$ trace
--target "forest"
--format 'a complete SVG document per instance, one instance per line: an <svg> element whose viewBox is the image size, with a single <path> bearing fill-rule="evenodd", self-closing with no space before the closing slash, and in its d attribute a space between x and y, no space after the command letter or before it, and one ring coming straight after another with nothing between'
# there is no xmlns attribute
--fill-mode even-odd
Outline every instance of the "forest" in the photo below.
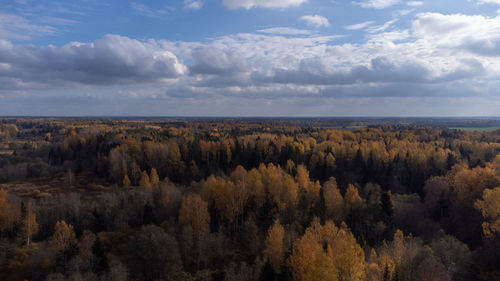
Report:
<svg viewBox="0 0 500 281"><path fill-rule="evenodd" d="M99 118L2 118L0 122L0 280L113 280L286 281L433 281L500 280L500 130L475 131L449 128L440 121L413 122L364 120L210 119L188 119L148 120ZM471 127L479 121L462 123L453 119L452 127Z"/></svg>

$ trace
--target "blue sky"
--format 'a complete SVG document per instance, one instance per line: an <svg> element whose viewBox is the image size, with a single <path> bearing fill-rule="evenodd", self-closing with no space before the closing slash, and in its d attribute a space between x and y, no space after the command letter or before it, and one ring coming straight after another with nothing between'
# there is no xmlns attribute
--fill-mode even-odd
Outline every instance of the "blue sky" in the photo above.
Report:
<svg viewBox="0 0 500 281"><path fill-rule="evenodd" d="M40 115L61 116L88 115L223 116L500 116L500 0L456 0L424 1L388 0L176 0L134 1L88 0L74 1L17 0L0 2L0 115Z"/></svg>

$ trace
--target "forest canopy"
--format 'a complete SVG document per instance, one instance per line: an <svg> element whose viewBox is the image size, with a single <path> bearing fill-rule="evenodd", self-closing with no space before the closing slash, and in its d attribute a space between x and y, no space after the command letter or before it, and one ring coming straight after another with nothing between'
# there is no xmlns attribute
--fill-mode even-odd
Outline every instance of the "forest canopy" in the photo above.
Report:
<svg viewBox="0 0 500 281"><path fill-rule="evenodd" d="M339 124L339 120L224 119L214 120L153 120L6 118L0 122L0 280L312 280L386 281L407 280L499 280L500 273L500 131L473 131L449 129L439 124L384 122L349 120L349 125Z"/></svg>

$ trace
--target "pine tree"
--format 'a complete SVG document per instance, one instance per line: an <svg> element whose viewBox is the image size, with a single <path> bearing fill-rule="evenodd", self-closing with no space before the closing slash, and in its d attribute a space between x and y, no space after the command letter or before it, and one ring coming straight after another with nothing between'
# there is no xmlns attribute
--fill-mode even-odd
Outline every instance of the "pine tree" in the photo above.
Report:
<svg viewBox="0 0 500 281"><path fill-rule="evenodd" d="M153 209L150 203L149 202L144 205L143 220L143 224L145 225L149 225L154 223L154 218Z"/></svg>
<svg viewBox="0 0 500 281"><path fill-rule="evenodd" d="M274 269L273 266L269 260L268 259L262 268L260 274L259 281L272 281L276 280L276 274Z"/></svg>
<svg viewBox="0 0 500 281"><path fill-rule="evenodd" d="M390 191L385 191L381 196L380 202L381 208L381 217L383 222L388 226L392 226L393 216L394 211L392 202L391 198L391 194Z"/></svg>

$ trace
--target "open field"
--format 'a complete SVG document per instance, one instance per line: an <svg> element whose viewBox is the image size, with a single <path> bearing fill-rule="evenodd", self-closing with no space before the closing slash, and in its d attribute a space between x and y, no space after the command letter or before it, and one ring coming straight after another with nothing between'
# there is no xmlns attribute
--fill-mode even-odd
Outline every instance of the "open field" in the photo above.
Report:
<svg viewBox="0 0 500 281"><path fill-rule="evenodd" d="M76 175L70 184L68 174L64 173L60 173L50 177L46 177L9 182L0 184L0 188L4 188L12 194L25 199L40 199L63 194L74 193L78 193L82 199L89 200L104 192L111 192L111 187L104 180L94 177L88 173L80 173Z"/></svg>
<svg viewBox="0 0 500 281"><path fill-rule="evenodd" d="M491 132L495 131L500 130L500 127L451 127L448 129L457 130L461 130L469 132Z"/></svg>

